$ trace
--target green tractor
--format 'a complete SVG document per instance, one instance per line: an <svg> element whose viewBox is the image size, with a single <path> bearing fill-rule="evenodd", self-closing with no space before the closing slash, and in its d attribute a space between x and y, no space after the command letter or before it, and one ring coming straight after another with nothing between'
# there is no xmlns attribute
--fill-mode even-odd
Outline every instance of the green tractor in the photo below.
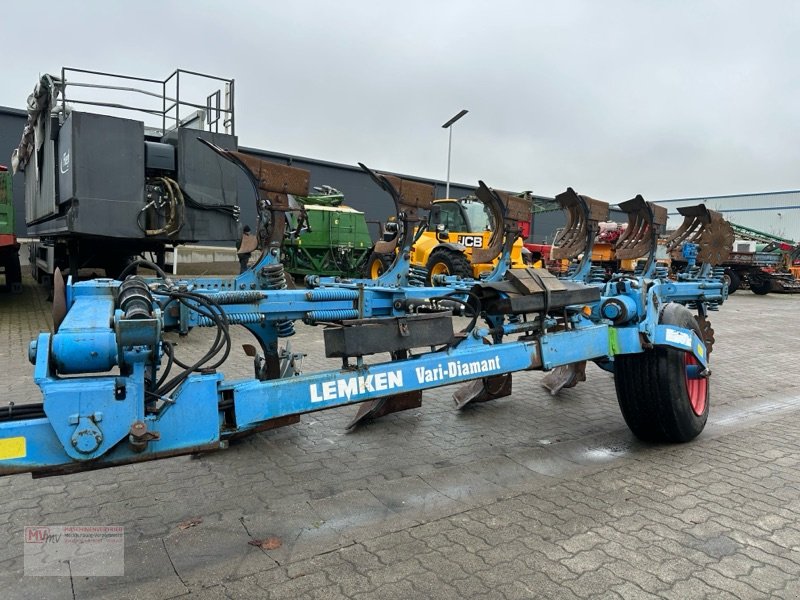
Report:
<svg viewBox="0 0 800 600"><path fill-rule="evenodd" d="M292 196L303 210L289 213L288 233L282 247L283 257L282 261L287 272L296 277L311 275L347 277L359 277L364 269L373 245L364 213L344 205L344 194L329 186L314 187L315 193L309 196Z"/></svg>
<svg viewBox="0 0 800 600"><path fill-rule="evenodd" d="M5 285L0 285L0 291L9 291L19 294L22 290L19 251L20 246L14 233L14 211L12 189L12 176L5 166L0 165L0 271L5 275Z"/></svg>

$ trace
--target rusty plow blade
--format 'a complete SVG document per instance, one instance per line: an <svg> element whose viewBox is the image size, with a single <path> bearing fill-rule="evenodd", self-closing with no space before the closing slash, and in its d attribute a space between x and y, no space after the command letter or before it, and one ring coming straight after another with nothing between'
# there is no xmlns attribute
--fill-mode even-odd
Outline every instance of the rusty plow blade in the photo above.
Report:
<svg viewBox="0 0 800 600"><path fill-rule="evenodd" d="M483 264L490 263L501 254L507 245L509 252L514 242L520 234L519 222L530 220L532 202L528 192L521 196L490 188L482 181L480 182L475 194L492 215L492 222L496 224L486 248L473 248L470 260L472 264Z"/></svg>
<svg viewBox="0 0 800 600"><path fill-rule="evenodd" d="M403 224L402 232L389 241L380 240L375 244L374 251L379 254L389 254L394 253L397 247L404 248L411 245L415 226L422 221L418 213L420 210L427 211L431 208L434 198L434 187L429 184L417 182L391 175L375 172L362 163L358 163L360 168L369 175L372 180L392 197L398 222Z"/></svg>
<svg viewBox="0 0 800 600"><path fill-rule="evenodd" d="M475 402L484 402L508 396L512 393L512 374L506 374L488 377L473 381L463 386L456 391L452 397L459 411L469 404Z"/></svg>
<svg viewBox="0 0 800 600"><path fill-rule="evenodd" d="M388 414L421 407L422 401L422 390L407 392L381 397L361 403L355 416L347 426L346 429L351 430L362 423L379 418ZM398 360L407 358L408 354L405 350L395 351L390 353L393 360Z"/></svg>
<svg viewBox="0 0 800 600"><path fill-rule="evenodd" d="M53 275L53 285L52 316L54 332L57 332L67 313L67 309L64 278L59 267L57 267Z"/></svg>
<svg viewBox="0 0 800 600"><path fill-rule="evenodd" d="M692 243L698 245L697 262L713 265L717 265L725 261L729 256L735 237L733 230L719 212L709 210L703 203L695 206L677 208L678 212L684 217L684 221L666 242L667 249L671 254L680 253L682 243Z"/></svg>
<svg viewBox="0 0 800 600"><path fill-rule="evenodd" d="M624 232L615 244L615 254L618 259L636 259L647 256L647 264L644 270L646 273L655 260L658 240L658 234L662 232L667 222L667 211L664 207L645 201L641 195L637 195L634 199L620 203L619 208L628 215L628 223Z"/></svg>
<svg viewBox="0 0 800 600"><path fill-rule="evenodd" d="M222 148L202 138L197 138L201 143L242 170L253 186L258 198L257 211L261 220L264 207L272 214L269 231L264 231L266 247L278 247L282 243L286 226L286 213L294 211L288 196L308 196L310 172L306 170L278 164L243 153Z"/></svg>
<svg viewBox="0 0 800 600"><path fill-rule="evenodd" d="M542 385L549 391L552 396L556 396L562 389L574 387L580 382L586 380L585 371L586 365L586 361L580 361L578 362L560 366L554 369L541 380Z"/></svg>
<svg viewBox="0 0 800 600"><path fill-rule="evenodd" d="M556 259L573 259L583 254L585 258L591 255L594 240L599 228L599 221L607 221L609 213L609 205L605 202L577 194L571 187L565 192L557 195L556 198L563 210L567 211L567 221L566 225L554 241L551 258Z"/></svg>
<svg viewBox="0 0 800 600"><path fill-rule="evenodd" d="M347 429L351 430L364 422L382 417L388 414L421 407L422 401L422 391L414 391L384 397L369 401L363 402L360 406L358 411L352 421L347 425Z"/></svg>

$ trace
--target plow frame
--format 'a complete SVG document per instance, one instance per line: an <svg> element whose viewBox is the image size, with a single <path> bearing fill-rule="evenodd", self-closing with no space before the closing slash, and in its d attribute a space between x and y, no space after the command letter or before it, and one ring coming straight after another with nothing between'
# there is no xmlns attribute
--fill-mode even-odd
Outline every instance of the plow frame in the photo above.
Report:
<svg viewBox="0 0 800 600"><path fill-rule="evenodd" d="M31 345L29 354L43 398L42 404L0 420L0 475L22 472L45 476L226 448L231 438L296 421L301 414L347 405L376 401L458 383L504 381L499 378L517 371L554 368L589 360L613 371L615 356L645 352L657 347L674 348L691 354L698 365L689 377L705 377L708 373L708 348L693 330L659 322L659 308L671 302L700 306L725 301L724 283L706 271L687 273L681 281L627 277L596 287L572 281L570 289L537 269L502 271L508 280L456 281L430 288L408 285L408 261L403 252L414 241L411 225L421 221L415 210L426 206L428 190L369 172L395 198L404 227L396 243L402 248L393 266L379 280L316 280L310 289L284 289L274 283L280 272L280 250L275 247L287 190L302 187L303 173L270 171L260 163L248 165L263 210L269 213L268 246L253 269L233 278L202 278L173 282L164 277L150 280L67 282L65 289L66 314L54 334L43 333ZM454 314L473 318L468 326L443 344L439 338L425 337L394 348L391 360L367 364L360 350L344 351L341 368L303 374L285 364L299 362L278 340L291 335L295 320L337 328L369 326L380 319L396 330L399 341L412 334L413 321L428 312L450 320ZM164 358L172 359L161 332L212 326L225 333L230 325L244 325L259 342L260 352L251 346L247 353L254 358L254 377L230 382L213 369L187 369L163 395L157 383ZM591 245L590 230L607 206L569 190L567 201L585 212L575 212L572 231ZM490 308L520 294L541 297L543 307L516 314ZM585 301L558 304L559 297L570 290L589 290ZM475 306L475 296L485 289L500 303ZM507 224L502 252L507 252L516 232ZM516 213L505 205L503 219L516 219ZM502 198L481 184L482 191L502 203ZM578 249L574 237L566 240L571 254ZM497 394L510 392L510 381ZM527 289L514 284L527 280Z"/></svg>

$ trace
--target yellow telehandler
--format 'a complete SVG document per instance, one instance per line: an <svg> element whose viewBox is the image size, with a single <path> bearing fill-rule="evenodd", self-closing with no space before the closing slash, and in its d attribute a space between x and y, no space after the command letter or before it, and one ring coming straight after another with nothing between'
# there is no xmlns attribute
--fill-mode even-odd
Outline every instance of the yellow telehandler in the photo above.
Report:
<svg viewBox="0 0 800 600"><path fill-rule="evenodd" d="M498 261L497 257L491 262L473 264L471 258L473 251L488 248L495 226L493 213L477 197L469 196L459 199L434 199L429 213L427 229L419 236L412 247L411 266L426 269L428 286L435 275L453 275L465 278L479 278L482 273L490 271ZM367 266L367 276L376 278L387 269L393 259L393 255L372 253ZM511 256L513 269L527 266L523 255L527 253L523 246L522 238L518 238L514 243ZM384 235L393 235L387 231ZM386 227L391 227L391 221Z"/></svg>

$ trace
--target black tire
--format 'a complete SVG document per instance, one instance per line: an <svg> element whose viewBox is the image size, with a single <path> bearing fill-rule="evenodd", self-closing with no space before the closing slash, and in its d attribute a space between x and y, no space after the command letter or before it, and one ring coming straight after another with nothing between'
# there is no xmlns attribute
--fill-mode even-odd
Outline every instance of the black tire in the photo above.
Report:
<svg viewBox="0 0 800 600"><path fill-rule="evenodd" d="M445 274L453 276L458 276L465 279L471 279L473 276L472 266L466 256L462 253L445 248L438 248L432 251L427 262L426 267L428 272L427 281L427 285L432 285L432 279L435 274Z"/></svg>
<svg viewBox="0 0 800 600"><path fill-rule="evenodd" d="M615 356L615 383L619 405L626 424L637 438L649 442L683 443L693 439L703 431L708 417L710 385L708 379L686 379L686 363L697 364L691 353L672 348L660 347L637 354ZM692 330L702 339L702 333L690 310L678 304L669 302L662 310L659 317L660 323L673 325Z"/></svg>
<svg viewBox="0 0 800 600"><path fill-rule="evenodd" d="M739 275L735 270L731 269L725 269L724 275L727 280L728 284L728 295L735 293L739 288L741 284L741 279Z"/></svg>
<svg viewBox="0 0 800 600"><path fill-rule="evenodd" d="M770 276L766 273L761 272L759 273L750 273L749 277L750 287L752 292L758 295L767 295L772 289L772 281Z"/></svg>
<svg viewBox="0 0 800 600"><path fill-rule="evenodd" d="M390 268L394 257L395 256L377 253L373 251L369 256L365 265L363 276L369 279L376 279Z"/></svg>
<svg viewBox="0 0 800 600"><path fill-rule="evenodd" d="M22 275L18 252L9 252L4 264L5 282L8 289L13 293L21 293L22 289L21 283L22 281Z"/></svg>

